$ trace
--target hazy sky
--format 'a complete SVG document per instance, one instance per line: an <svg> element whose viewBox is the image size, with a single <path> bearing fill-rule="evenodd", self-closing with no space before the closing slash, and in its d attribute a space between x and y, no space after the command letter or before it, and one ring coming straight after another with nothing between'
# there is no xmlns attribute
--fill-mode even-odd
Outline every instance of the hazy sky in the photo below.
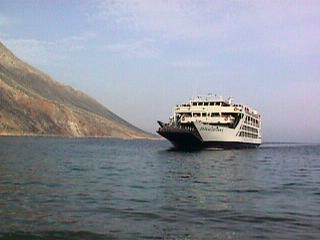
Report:
<svg viewBox="0 0 320 240"><path fill-rule="evenodd" d="M117 114L146 131L156 131L156 120L167 120L172 111L173 106L199 94L214 93L227 97L232 96L237 100L248 104L260 111L263 118L263 136L265 141L297 141L320 142L320 1L224 1L187 1L128 0L66 1L24 1L0 0L0 40L19 57L46 72L55 79L88 93Z"/></svg>

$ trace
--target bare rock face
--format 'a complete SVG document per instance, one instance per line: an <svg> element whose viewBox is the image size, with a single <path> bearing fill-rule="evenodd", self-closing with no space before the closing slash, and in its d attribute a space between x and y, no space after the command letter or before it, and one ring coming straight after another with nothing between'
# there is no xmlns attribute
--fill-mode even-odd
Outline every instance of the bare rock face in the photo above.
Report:
<svg viewBox="0 0 320 240"><path fill-rule="evenodd" d="M109 137L135 139L136 138L153 138L154 136L139 129L117 116L95 100L87 95L68 86L63 85L19 59L0 42L0 135L41 135L54 136L77 137Z"/></svg>

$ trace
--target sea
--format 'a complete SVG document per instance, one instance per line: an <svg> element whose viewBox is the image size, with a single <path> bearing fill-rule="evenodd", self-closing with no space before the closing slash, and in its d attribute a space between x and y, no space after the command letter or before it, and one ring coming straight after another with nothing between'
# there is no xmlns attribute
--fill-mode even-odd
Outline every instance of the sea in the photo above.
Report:
<svg viewBox="0 0 320 240"><path fill-rule="evenodd" d="M0 142L0 239L73 239L220 239L320 239L320 145L315 144L275 143L263 144L259 149L226 150L175 151L167 141L149 140L83 139L46 138L42 137L1 137Z"/></svg>

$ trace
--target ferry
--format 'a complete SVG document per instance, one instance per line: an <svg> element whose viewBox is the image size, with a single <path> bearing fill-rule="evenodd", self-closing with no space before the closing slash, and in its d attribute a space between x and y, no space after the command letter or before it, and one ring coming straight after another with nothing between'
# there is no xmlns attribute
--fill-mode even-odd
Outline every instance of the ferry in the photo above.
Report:
<svg viewBox="0 0 320 240"><path fill-rule="evenodd" d="M178 105L174 108L173 115L169 118L169 122L165 123L158 120L159 128L156 132L171 142L175 148L182 149L208 148L227 149L256 148L262 143L261 122L261 116L256 110L249 106L244 104L234 103L232 98L225 99L221 96L217 97L216 95L208 94L210 95L196 97L185 103Z"/></svg>

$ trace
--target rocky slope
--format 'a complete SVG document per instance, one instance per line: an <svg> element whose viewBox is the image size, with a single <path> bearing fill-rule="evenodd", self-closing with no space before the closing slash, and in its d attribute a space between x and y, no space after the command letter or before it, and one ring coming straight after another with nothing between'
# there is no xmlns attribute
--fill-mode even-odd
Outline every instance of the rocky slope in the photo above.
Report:
<svg viewBox="0 0 320 240"><path fill-rule="evenodd" d="M45 74L17 58L0 41L0 135L43 135L73 137L104 137L127 138L152 138L152 135L139 129L117 116L95 100L87 95L68 86L63 85L55 81Z"/></svg>

